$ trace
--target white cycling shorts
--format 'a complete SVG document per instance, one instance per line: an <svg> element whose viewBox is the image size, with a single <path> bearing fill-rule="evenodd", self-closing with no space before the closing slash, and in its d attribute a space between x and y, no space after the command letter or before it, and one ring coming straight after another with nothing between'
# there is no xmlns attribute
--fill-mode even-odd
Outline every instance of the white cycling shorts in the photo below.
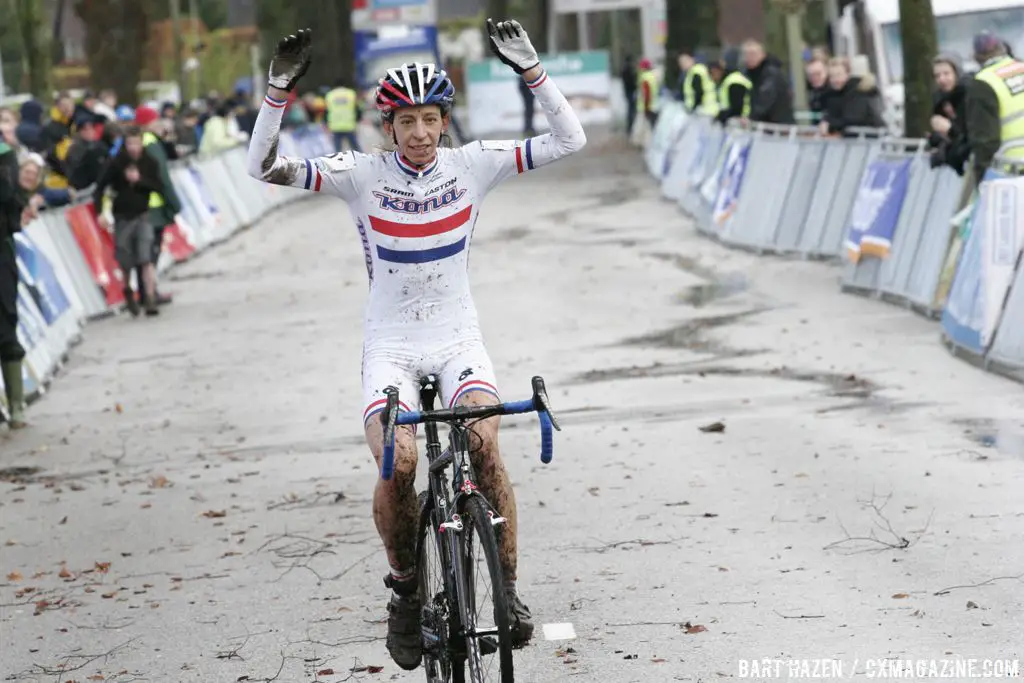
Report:
<svg viewBox="0 0 1024 683"><path fill-rule="evenodd" d="M386 405L385 387L394 386L398 388L400 408L405 411L419 410L420 378L429 374L437 375L440 392L440 407L452 408L465 394L476 391L485 392L500 400L492 363L480 337L469 337L452 343L434 344L418 342L414 345L397 346L375 343L364 348L362 367L362 381L364 396L364 422L383 411Z"/></svg>

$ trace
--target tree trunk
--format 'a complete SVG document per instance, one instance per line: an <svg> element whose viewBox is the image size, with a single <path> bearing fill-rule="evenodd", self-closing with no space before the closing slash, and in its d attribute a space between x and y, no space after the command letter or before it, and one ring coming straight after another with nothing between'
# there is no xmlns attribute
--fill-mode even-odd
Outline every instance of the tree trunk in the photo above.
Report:
<svg viewBox="0 0 1024 683"><path fill-rule="evenodd" d="M149 0L76 0L75 11L84 23L86 32L85 49L90 72L90 84L95 89L110 88L117 92L118 102L134 104L138 98L137 90L147 45L149 20L146 6Z"/></svg>
<svg viewBox="0 0 1024 683"><path fill-rule="evenodd" d="M487 0L486 7L488 13L486 18L492 18L495 22L513 19L509 13L509 4L508 0Z"/></svg>
<svg viewBox="0 0 1024 683"><path fill-rule="evenodd" d="M718 28L718 3L705 0L675 0L666 3L666 20L667 28L666 43L665 82L672 90L680 77L677 59L680 54L694 54L699 51L719 47Z"/></svg>
<svg viewBox="0 0 1024 683"><path fill-rule="evenodd" d="M909 138L925 137L929 130L932 105L931 97L933 73L931 61L936 56L937 44L936 24L930 0L899 0L903 45L902 56L904 68L905 135Z"/></svg>
<svg viewBox="0 0 1024 683"><path fill-rule="evenodd" d="M302 91L314 90L322 86L332 87L339 78L344 78L352 84L355 80L354 57L354 48L351 25L351 10L349 0L319 0L321 1L297 4L297 25L283 30L281 35L293 32L299 28L313 28L312 60L309 71L303 78L301 87Z"/></svg>
<svg viewBox="0 0 1024 683"><path fill-rule="evenodd" d="M50 70L48 37L45 28L47 23L41 5L35 0L17 0L17 14L27 67L29 92L48 101L50 90Z"/></svg>

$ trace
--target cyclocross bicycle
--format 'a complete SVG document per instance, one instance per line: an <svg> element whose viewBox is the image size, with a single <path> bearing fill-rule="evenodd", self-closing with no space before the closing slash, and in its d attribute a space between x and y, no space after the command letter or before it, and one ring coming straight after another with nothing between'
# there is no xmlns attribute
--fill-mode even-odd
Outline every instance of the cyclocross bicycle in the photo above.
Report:
<svg viewBox="0 0 1024 683"><path fill-rule="evenodd" d="M428 467L428 489L419 494L420 514L417 545L418 589L422 612L423 662L429 683L465 683L467 667L470 683L514 683L509 613L498 556L497 532L506 520L499 516L477 487L469 455L470 422L494 416L538 412L542 440L541 461L548 464L552 457L553 429L561 430L552 413L542 377L532 378L533 397L529 400L486 406L457 406L450 409L433 410L438 378L432 375L420 379L422 411L399 411L397 388L389 387L384 391L389 399L381 418L384 425L384 447L381 475L386 481L392 477L394 461L394 434L396 425L425 424ZM448 447L442 451L437 425L440 421L449 425Z"/></svg>

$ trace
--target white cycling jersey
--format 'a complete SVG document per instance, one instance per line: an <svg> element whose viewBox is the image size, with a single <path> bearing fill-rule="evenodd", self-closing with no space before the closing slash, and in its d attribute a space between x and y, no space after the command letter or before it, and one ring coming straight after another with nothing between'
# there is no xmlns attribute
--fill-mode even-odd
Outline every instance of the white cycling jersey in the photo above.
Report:
<svg viewBox="0 0 1024 683"><path fill-rule="evenodd" d="M587 139L578 118L550 78L543 74L529 85L548 118L551 133L524 140L478 141L456 149L439 149L433 163L419 169L394 152L368 154L347 152L311 159L284 158L277 155L279 129L285 103L266 97L259 113L248 151L249 174L267 182L332 194L345 200L361 237L370 285L365 313L363 383L368 406L365 418L373 414L388 383L398 385L404 406L417 404L417 376L430 372L440 375L442 398L451 405L467 390L498 391L483 347L468 278L469 245L484 196L501 181L554 161L581 148Z"/></svg>

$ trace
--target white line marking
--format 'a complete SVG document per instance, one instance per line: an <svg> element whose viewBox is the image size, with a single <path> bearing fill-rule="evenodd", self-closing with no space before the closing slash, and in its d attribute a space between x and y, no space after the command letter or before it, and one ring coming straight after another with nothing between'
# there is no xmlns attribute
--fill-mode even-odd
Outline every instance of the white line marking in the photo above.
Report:
<svg viewBox="0 0 1024 683"><path fill-rule="evenodd" d="M560 640L571 640L577 638L576 632L572 623L559 623L555 624L543 624L543 630L545 639L549 641Z"/></svg>

